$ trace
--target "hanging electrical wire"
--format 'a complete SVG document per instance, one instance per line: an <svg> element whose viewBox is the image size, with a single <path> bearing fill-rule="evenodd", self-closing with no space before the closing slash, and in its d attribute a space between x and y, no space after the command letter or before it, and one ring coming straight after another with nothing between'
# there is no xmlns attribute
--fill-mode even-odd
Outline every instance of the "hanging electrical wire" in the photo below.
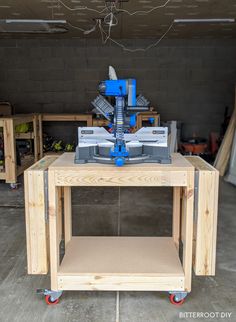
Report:
<svg viewBox="0 0 236 322"><path fill-rule="evenodd" d="M98 24L99 28L99 29L101 36L102 43L105 44L107 42L108 38L108 36L104 30L101 26L101 20L99 20L99 26ZM104 38L105 35L106 38Z"/></svg>
<svg viewBox="0 0 236 322"><path fill-rule="evenodd" d="M88 6L83 6L72 8L66 5L63 1L59 0L57 1L63 6L70 11L88 10L89 11L95 12L99 14L100 14L107 10L107 6L105 4L104 7L101 11L91 8L87 7Z"/></svg>
<svg viewBox="0 0 236 322"><path fill-rule="evenodd" d="M158 45L169 32L172 28L174 24L173 20L167 29L159 39L145 48L137 48L133 49L127 47L120 42L116 40L111 37L111 33L112 27L118 26L118 19L115 14L121 12L123 12L131 16L139 14L148 14L154 11L154 10L166 7L171 0L167 0L164 4L156 6L147 11L143 10L139 10L137 11L131 12L127 10L116 7L115 1L110 1L109 6L107 2L105 2L104 8L100 11L86 6L82 6L74 8L67 6L62 0L58 0L58 2L67 9L71 11L86 10L98 13L99 14L104 14L105 11L109 12L101 19L97 18L95 23L93 27L87 30L76 26L68 22L68 25L75 29L82 31L83 33L87 35L95 31L98 24L98 27L101 35L102 43L106 44L108 40L120 47L124 50L130 52L146 51ZM102 20L104 25L108 25L108 31L105 31L102 25Z"/></svg>
<svg viewBox="0 0 236 322"><path fill-rule="evenodd" d="M104 44L106 44L108 40L109 38L110 40L111 30L111 26L109 26L108 33L108 35L102 27L102 23L100 19L98 22L99 26L98 24L100 32L103 45Z"/></svg>
<svg viewBox="0 0 236 322"><path fill-rule="evenodd" d="M156 10L157 9L163 8L167 6L167 4L172 0L167 0L163 5L159 5L154 7L149 10L145 11L146 10L140 10L132 12L129 11L124 9L120 9L116 7L115 2L114 5L115 7L117 12L122 12L126 13L131 16L138 14L148 14Z"/></svg>
<svg viewBox="0 0 236 322"><path fill-rule="evenodd" d="M106 38L106 43L108 39L115 44L120 47L125 51L132 52L144 52L150 49L155 47L162 41L172 28L174 24L174 21L172 21L172 22L167 29L159 39L153 43L144 48L134 48L136 49L129 48L124 45L121 43L110 37L109 36L102 27L102 26L100 23L99 26L100 32L102 36L102 40L103 39L105 34Z"/></svg>
<svg viewBox="0 0 236 322"><path fill-rule="evenodd" d="M112 27L116 26L118 24L118 20L113 12L110 12L110 13L106 15L103 19L104 23Z"/></svg>
<svg viewBox="0 0 236 322"><path fill-rule="evenodd" d="M131 12L127 10L123 9L117 8L115 4L115 1L111 1L112 6L113 5L117 12L124 12L131 16L133 15L140 14L147 14L152 12L158 9L166 7L167 5L171 0L167 0L164 4L160 5L154 7L149 10L142 10ZM100 14L107 10L107 5L105 4L103 9L101 11L85 6L76 7L74 8L70 7L63 2L62 0L59 0L57 1L67 9L71 11L75 11L84 10L92 11Z"/></svg>
<svg viewBox="0 0 236 322"><path fill-rule="evenodd" d="M74 25L67 21L67 24L71 27L78 30L82 31L85 35L87 35L95 31L98 24L98 23L97 19L93 27L89 29L84 29Z"/></svg>

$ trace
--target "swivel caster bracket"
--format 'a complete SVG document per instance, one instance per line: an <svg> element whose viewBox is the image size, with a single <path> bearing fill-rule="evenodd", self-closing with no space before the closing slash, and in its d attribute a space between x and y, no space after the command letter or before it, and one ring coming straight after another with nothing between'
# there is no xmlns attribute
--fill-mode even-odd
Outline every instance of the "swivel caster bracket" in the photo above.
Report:
<svg viewBox="0 0 236 322"><path fill-rule="evenodd" d="M175 305L179 306L183 304L188 294L187 292L182 292L170 291L169 294L170 302Z"/></svg>
<svg viewBox="0 0 236 322"><path fill-rule="evenodd" d="M59 301L60 296L61 298L62 292L63 291L54 291L47 289L37 289L37 294L41 294L45 295L45 300L48 305L50 305L57 304Z"/></svg>
<svg viewBox="0 0 236 322"><path fill-rule="evenodd" d="M18 188L21 184L22 183L10 183L10 189L13 190L17 190Z"/></svg>

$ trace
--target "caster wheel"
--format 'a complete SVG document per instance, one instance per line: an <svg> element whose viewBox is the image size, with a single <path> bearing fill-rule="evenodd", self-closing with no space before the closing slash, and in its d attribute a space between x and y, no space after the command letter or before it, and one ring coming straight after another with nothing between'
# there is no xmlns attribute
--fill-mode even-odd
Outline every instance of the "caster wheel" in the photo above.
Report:
<svg viewBox="0 0 236 322"><path fill-rule="evenodd" d="M180 306L184 303L185 299L185 298L179 301L176 301L175 298L175 294L170 294L169 298L171 303L174 305L179 306Z"/></svg>
<svg viewBox="0 0 236 322"><path fill-rule="evenodd" d="M10 189L13 190L17 190L18 188L18 184L14 183L11 183L10 185Z"/></svg>
<svg viewBox="0 0 236 322"><path fill-rule="evenodd" d="M59 303L59 298L53 301L51 300L51 296L50 295L46 295L45 298L46 303L49 305L55 305Z"/></svg>

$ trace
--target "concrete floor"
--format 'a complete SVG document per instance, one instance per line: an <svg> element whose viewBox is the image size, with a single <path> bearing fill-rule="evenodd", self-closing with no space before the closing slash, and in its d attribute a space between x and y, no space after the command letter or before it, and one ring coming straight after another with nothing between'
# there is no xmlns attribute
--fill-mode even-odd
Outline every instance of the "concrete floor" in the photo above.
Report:
<svg viewBox="0 0 236 322"><path fill-rule="evenodd" d="M117 317L117 292L64 292L59 305L55 306L47 306L42 296L36 295L35 290L39 288L50 288L50 281L49 276L28 276L26 272L26 257L25 234L23 188L21 187L15 191L10 191L8 185L0 183L0 250L1 254L0 269L0 321L7 322L19 321L23 322L50 321L112 322L131 322L210 321L236 321L236 258L235 254L236 244L235 232L236 228L236 187L221 181L220 192L217 263L216 277L194 277L192 291L182 307L175 307L169 303L167 292L119 292L119 321ZM119 230L121 235L170 235L171 229L171 199L172 193L170 189L144 188L122 188L119 192L118 188L106 189L77 189L73 191L73 208L74 234L87 235L116 235ZM230 319L179 318L179 312L217 312L233 312Z"/></svg>

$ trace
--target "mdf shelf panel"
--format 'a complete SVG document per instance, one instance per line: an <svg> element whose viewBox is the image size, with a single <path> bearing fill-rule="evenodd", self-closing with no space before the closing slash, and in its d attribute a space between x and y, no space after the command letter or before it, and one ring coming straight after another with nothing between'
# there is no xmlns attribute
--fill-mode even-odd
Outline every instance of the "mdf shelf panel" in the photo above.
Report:
<svg viewBox="0 0 236 322"><path fill-rule="evenodd" d="M171 237L73 237L66 248L66 252L59 269L58 274L58 281L59 289L96 290L149 290L184 289L184 272L178 255L177 250Z"/></svg>

